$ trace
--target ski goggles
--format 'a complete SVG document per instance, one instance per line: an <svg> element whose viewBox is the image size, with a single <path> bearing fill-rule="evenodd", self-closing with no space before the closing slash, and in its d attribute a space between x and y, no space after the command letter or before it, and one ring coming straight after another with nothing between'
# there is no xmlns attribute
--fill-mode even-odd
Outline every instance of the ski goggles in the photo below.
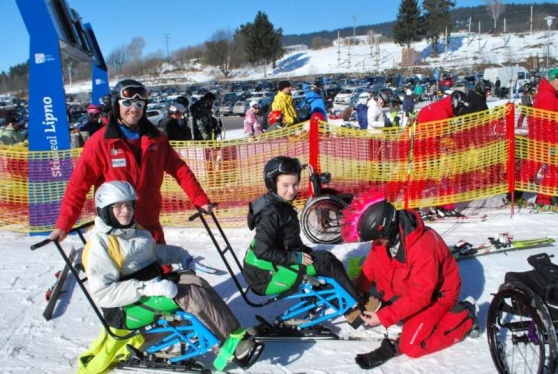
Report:
<svg viewBox="0 0 558 374"><path fill-rule="evenodd" d="M146 103L146 102L141 100L135 101L131 99L121 99L118 103L124 107L129 108L133 106L138 109L142 109L145 107Z"/></svg>
<svg viewBox="0 0 558 374"><path fill-rule="evenodd" d="M127 86L123 88L122 88L119 93L119 97L122 99L132 99L139 98L137 99L147 100L148 98L148 93L144 86Z"/></svg>

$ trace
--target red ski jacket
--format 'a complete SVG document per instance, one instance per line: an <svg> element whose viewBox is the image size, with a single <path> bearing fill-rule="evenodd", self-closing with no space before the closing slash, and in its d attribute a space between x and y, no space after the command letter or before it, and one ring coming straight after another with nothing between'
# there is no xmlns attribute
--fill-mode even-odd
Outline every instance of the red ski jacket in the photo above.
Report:
<svg viewBox="0 0 558 374"><path fill-rule="evenodd" d="M434 121L437 121L447 119L454 117L454 115L451 96L447 96L426 106L422 108L419 112L417 116L417 120L418 124Z"/></svg>
<svg viewBox="0 0 558 374"><path fill-rule="evenodd" d="M412 316L435 304L439 304L440 317L453 307L458 301L460 293L461 279L457 263L441 236L434 230L425 226L418 212L402 210L398 212L400 225L400 240L396 254L392 259L389 249L377 242L372 243L371 250L363 266L362 271L356 283L358 289L364 292L368 292L372 283L376 283L376 289L382 300L387 305L378 310L378 318L383 326L388 327Z"/></svg>
<svg viewBox="0 0 558 374"><path fill-rule="evenodd" d="M550 83L547 78L543 78L539 84L537 89L537 93L534 99L533 106L534 108L546 110L554 112L558 112L558 93Z"/></svg>
<svg viewBox="0 0 558 374"><path fill-rule="evenodd" d="M164 243L164 236L159 220L162 204L161 188L165 172L174 177L194 205L199 207L210 202L208 198L191 170L172 147L166 137L146 119L142 118L140 129L141 162L137 160L130 145L122 133L116 120L111 116L108 125L95 133L86 143L73 171L63 198L56 227L68 232L78 219L86 200L86 196L92 185L97 189L103 182L119 180L127 181L135 187L138 197L134 220L152 233L158 243Z"/></svg>

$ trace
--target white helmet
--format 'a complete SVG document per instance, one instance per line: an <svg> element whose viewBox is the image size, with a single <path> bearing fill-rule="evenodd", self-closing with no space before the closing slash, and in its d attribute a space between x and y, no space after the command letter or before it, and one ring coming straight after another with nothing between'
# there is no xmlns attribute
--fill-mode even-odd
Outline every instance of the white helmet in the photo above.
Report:
<svg viewBox="0 0 558 374"><path fill-rule="evenodd" d="M183 114L186 112L186 108L182 104L178 103L174 103L169 106L168 111L172 113L179 112L177 113Z"/></svg>
<svg viewBox="0 0 558 374"><path fill-rule="evenodd" d="M133 186L129 183L125 181L113 181L104 183L95 191L95 203L98 216L108 225L114 227L120 227L120 225L112 213L111 206L115 204L131 201L135 203L137 199L137 195Z"/></svg>

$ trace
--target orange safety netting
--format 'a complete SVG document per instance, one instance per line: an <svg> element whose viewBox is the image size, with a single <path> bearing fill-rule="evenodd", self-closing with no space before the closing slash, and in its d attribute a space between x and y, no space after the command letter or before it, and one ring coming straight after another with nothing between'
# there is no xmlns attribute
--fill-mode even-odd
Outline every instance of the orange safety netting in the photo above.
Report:
<svg viewBox="0 0 558 374"><path fill-rule="evenodd" d="M265 192L262 172L265 164L272 156L287 155L299 158L302 163L311 163L317 170L330 172L333 177L329 187L341 192L355 194L372 189L380 190L399 207L422 207L474 200L508 192L514 189L557 194L556 148L558 137L542 136L557 121L556 114L540 113L528 107L516 111L512 104L494 107L489 111L437 122L416 124L410 127L373 130L353 130L324 122L314 123L305 122L291 127L266 133L258 137L216 141L172 142L175 149L194 172L212 202L218 203L217 215L224 226L245 227L249 202ZM67 180L82 149L53 152L29 152L25 147L1 146L0 151L0 225L8 229L32 233L50 231L53 227L41 222L55 222ZM164 226L186 227L200 224L187 220L194 212L194 208L172 177L166 176L162 187L163 205L161 221ZM517 113L528 113L529 136L514 138L514 126L517 122ZM78 224L91 220L95 216L91 190ZM301 195L295 206L302 207L309 194L309 185L303 181ZM533 178L546 165L545 183ZM59 169L61 177L50 177ZM304 170L302 179L307 180L309 174Z"/></svg>

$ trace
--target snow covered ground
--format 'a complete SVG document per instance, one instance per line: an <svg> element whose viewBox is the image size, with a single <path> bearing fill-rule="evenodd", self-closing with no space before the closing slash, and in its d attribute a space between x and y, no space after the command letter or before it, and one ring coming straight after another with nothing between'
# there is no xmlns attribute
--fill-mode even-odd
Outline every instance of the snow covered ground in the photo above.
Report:
<svg viewBox="0 0 558 374"><path fill-rule="evenodd" d="M75 373L77 358L98 334L101 326L84 296L70 276L67 291L55 312L55 318L47 323L41 315L45 306L45 292L53 283L55 274L64 263L52 244L32 252L28 247L44 238L8 232L0 232L0 251L4 259L0 266L0 303L2 314L0 325L0 373ZM486 256L459 262L463 280L462 297L470 295L479 300L482 335L478 340L468 339L446 350L414 360L404 356L393 359L370 373L494 373L495 369L490 358L485 330L487 310L493 294L502 282L507 271L520 271L529 269L526 259L529 255L542 252L555 253L556 247L550 247ZM254 373L353 373L364 372L354 362L354 355L376 349L386 329L381 328L352 330L341 318L327 324L340 335L355 335L368 337L371 341L327 341L290 343L269 341L259 361L247 372ZM556 228L558 214L518 212L511 220L509 207L499 209L500 196L484 201L461 206L467 211L474 209L489 214L486 222L452 223L431 223L450 245L461 239L474 243L485 242L487 237L505 231L512 233L516 238L551 237L558 239ZM285 304L277 303L257 310L246 305L228 275L204 275L228 303L245 326L256 324L254 314L260 314L271 319L283 310ZM189 249L198 261L226 270L206 232L202 229L166 228L167 242ZM311 245L317 248L331 251L346 263L349 257L365 255L370 244L343 244L339 245ZM252 233L246 229L224 229L232 246L238 253L243 254L252 237ZM65 249L79 244L79 238L72 237L63 242ZM201 359L210 366L214 355L209 354ZM390 328L388 332L395 335L397 328Z"/></svg>

